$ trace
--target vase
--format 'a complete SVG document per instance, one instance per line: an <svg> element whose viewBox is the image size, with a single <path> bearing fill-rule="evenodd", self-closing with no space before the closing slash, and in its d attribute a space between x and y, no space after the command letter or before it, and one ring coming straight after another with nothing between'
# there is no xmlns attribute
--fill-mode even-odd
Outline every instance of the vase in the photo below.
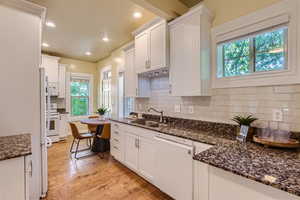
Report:
<svg viewBox="0 0 300 200"><path fill-rule="evenodd" d="M103 115L99 115L98 119L99 117L99 120L104 121L105 120L105 116Z"/></svg>
<svg viewBox="0 0 300 200"><path fill-rule="evenodd" d="M246 141L253 141L254 129L253 127L249 127L248 129L247 138L246 136ZM240 134L241 128L240 126L237 126L236 133L237 136Z"/></svg>

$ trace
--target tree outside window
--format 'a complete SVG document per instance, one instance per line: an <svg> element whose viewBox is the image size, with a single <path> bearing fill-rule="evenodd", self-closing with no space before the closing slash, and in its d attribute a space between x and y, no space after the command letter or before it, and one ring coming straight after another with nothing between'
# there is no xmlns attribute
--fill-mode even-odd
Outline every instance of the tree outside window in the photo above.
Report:
<svg viewBox="0 0 300 200"><path fill-rule="evenodd" d="M79 79L72 79L71 84L71 112L72 116L79 116L88 115L89 113L89 106L90 96L89 92L90 86L89 80Z"/></svg>
<svg viewBox="0 0 300 200"><path fill-rule="evenodd" d="M282 27L277 29L259 34L241 39L221 44L218 45L218 77L227 77L245 75L257 72L280 70L285 69L287 64L287 34L288 30L287 27Z"/></svg>

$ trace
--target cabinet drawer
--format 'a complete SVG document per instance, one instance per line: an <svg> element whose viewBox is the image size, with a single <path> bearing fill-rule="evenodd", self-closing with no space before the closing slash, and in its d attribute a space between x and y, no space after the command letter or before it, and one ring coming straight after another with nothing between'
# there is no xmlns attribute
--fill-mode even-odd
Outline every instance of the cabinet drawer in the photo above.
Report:
<svg viewBox="0 0 300 200"><path fill-rule="evenodd" d="M111 137L112 139L115 138L120 140L121 136L120 135L120 131L116 130L111 130Z"/></svg>
<svg viewBox="0 0 300 200"><path fill-rule="evenodd" d="M111 150L111 154L116 160L121 161L122 161L122 157L121 154L122 156L120 149L119 151L118 147L112 145Z"/></svg>

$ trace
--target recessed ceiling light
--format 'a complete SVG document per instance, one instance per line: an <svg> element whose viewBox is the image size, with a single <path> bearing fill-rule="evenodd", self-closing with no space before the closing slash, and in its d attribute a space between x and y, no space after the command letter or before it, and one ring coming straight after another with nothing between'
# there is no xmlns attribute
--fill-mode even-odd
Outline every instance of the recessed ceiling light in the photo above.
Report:
<svg viewBox="0 0 300 200"><path fill-rule="evenodd" d="M44 47L48 47L51 46L47 43L42 43L42 46Z"/></svg>
<svg viewBox="0 0 300 200"><path fill-rule="evenodd" d="M46 24L46 26L53 28L57 27L56 26L55 23L51 21L47 21Z"/></svg>
<svg viewBox="0 0 300 200"><path fill-rule="evenodd" d="M134 12L133 15L134 18L141 18L142 17L142 13L140 12Z"/></svg>
<svg viewBox="0 0 300 200"><path fill-rule="evenodd" d="M89 56L91 55L91 52L86 52L85 54Z"/></svg>
<svg viewBox="0 0 300 200"><path fill-rule="evenodd" d="M115 61L118 63L122 63L123 60L121 58L117 57L116 59L115 57Z"/></svg>
<svg viewBox="0 0 300 200"><path fill-rule="evenodd" d="M102 38L103 41L108 42L109 40L110 39L106 36Z"/></svg>

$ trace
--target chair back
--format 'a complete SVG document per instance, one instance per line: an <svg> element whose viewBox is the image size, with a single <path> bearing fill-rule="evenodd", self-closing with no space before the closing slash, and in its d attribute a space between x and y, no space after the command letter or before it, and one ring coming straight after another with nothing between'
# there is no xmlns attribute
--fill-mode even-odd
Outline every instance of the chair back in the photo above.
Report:
<svg viewBox="0 0 300 200"><path fill-rule="evenodd" d="M77 127L75 124L76 123L69 122L69 123L73 137L76 139L80 139L81 137L81 136Z"/></svg>
<svg viewBox="0 0 300 200"><path fill-rule="evenodd" d="M100 138L105 139L110 139L111 133L111 128L110 124L104 124L104 125Z"/></svg>

